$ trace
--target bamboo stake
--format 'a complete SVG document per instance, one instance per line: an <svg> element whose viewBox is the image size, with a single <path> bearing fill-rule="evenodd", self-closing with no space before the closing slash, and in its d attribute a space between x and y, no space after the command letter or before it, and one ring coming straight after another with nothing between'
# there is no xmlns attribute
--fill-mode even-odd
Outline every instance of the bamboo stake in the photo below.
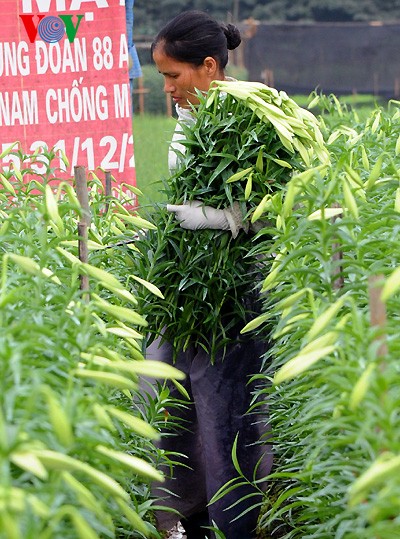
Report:
<svg viewBox="0 0 400 539"><path fill-rule="evenodd" d="M334 241L332 245L333 254L332 257L332 262L337 265L332 272L334 278L332 287L336 290L343 288L344 284L344 279L342 273L342 269L341 262L343 259L343 254L340 248L341 247L340 243ZM334 224L337 218L336 216L331 219L332 224ZM333 207L340 207L339 203L333 203Z"/></svg>
<svg viewBox="0 0 400 539"><path fill-rule="evenodd" d="M88 229L86 223L80 222L78 225L78 233L79 237L78 242L78 255L81 262L88 263ZM80 287L83 292L89 292L89 280L88 275L80 273Z"/></svg>
<svg viewBox="0 0 400 539"><path fill-rule="evenodd" d="M384 279L383 275L374 275L369 277L369 298L370 316L371 326L377 328L386 328L387 318L386 307L380 298ZM379 334L376 338L376 340L381 342L377 351L377 356L380 357L386 355L388 351L385 334Z"/></svg>
<svg viewBox="0 0 400 539"><path fill-rule="evenodd" d="M91 216L89 204L88 199L88 190L85 169L83 166L75 166L74 169L75 182L76 186L77 196L81 206L82 210L81 222L87 224L85 225L90 226L91 220Z"/></svg>
<svg viewBox="0 0 400 539"><path fill-rule="evenodd" d="M344 279L342 275L341 276L342 270L341 262L343 259L343 254L340 248L340 244L335 242L334 242L332 246L334 252L332 256L333 263L337 263L336 267L333 270L333 276L337 276L333 281L333 288L337 290L343 288L344 284Z"/></svg>
<svg viewBox="0 0 400 539"><path fill-rule="evenodd" d="M85 169L83 166L76 166L74 169L74 173L77 196L82 209L82 213L80 221L78 224L78 253L80 261L84 263L88 263L88 228L91 222L91 217L88 199L88 190ZM81 274L80 277L80 287L82 291L87 292L89 291L89 279L87 275ZM89 295L85 294L87 301Z"/></svg>
<svg viewBox="0 0 400 539"><path fill-rule="evenodd" d="M105 207L106 213L107 213L109 209L110 202L109 201L111 197L112 193L112 185L111 172L106 170L105 175L105 193L107 202L106 203L106 209Z"/></svg>

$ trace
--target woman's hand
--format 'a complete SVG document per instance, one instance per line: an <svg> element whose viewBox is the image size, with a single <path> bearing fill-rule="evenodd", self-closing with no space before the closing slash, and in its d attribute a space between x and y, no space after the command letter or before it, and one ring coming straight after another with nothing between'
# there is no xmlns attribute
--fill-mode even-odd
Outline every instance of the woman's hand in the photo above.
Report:
<svg viewBox="0 0 400 539"><path fill-rule="evenodd" d="M167 211L174 212L176 218L180 223L180 227L191 230L211 229L224 230L230 230L234 239L237 235L240 228L243 228L243 224L237 218L233 211L229 209L216 209L209 206L204 206L200 200L196 200L180 205L167 204Z"/></svg>

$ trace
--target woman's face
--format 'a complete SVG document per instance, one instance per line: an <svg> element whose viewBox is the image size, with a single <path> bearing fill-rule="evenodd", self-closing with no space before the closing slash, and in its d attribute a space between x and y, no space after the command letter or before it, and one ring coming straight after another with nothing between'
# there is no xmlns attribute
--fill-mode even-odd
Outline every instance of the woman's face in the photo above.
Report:
<svg viewBox="0 0 400 539"><path fill-rule="evenodd" d="M207 92L212 81L220 77L216 61L212 57L207 57L204 61L202 65L198 66L185 62L178 61L165 54L162 45L158 45L153 52L153 58L158 70L164 76L164 91L170 94L174 102L183 108L189 108L190 104L194 105L198 104L195 89L205 92Z"/></svg>

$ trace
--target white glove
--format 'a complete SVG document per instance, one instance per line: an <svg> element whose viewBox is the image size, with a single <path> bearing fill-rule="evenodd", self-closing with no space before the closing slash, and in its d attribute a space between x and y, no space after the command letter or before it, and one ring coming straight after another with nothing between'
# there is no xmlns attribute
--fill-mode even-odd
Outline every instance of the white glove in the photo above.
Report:
<svg viewBox="0 0 400 539"><path fill-rule="evenodd" d="M167 204L167 211L174 212L177 220L180 221L180 227L191 230L211 229L224 230L231 230L234 239L243 226L230 209L216 209L209 206L204 206L201 201L195 200L185 204L179 205Z"/></svg>

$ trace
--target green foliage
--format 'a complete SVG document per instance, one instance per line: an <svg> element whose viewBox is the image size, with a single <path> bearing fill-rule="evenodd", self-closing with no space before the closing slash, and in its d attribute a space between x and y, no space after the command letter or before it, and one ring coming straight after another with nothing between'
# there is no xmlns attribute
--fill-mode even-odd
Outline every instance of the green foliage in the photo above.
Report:
<svg viewBox="0 0 400 539"><path fill-rule="evenodd" d="M274 237L273 243L259 242L257 254L271 258L272 266L263 283L265 317L272 326L273 345L265 359L265 373L259 378L261 399L267 399L270 410L275 467L270 477L265 506L260 522L261 528L276 537L293 538L355 538L391 539L399 534L400 527L398 502L400 490L398 471L400 450L398 417L399 397L398 356L399 268L398 232L400 228L399 198L400 180L398 166L400 113L397 102L391 102L388 112L377 107L364 122L334 97L317 98L323 114L322 119L332 163L331 167L323 172L316 170L291 199L291 186L300 182L294 175L274 206L268 207L265 216L276 224L266 232Z"/></svg>
<svg viewBox="0 0 400 539"><path fill-rule="evenodd" d="M133 120L133 129L135 153L135 168L137 185L143 194L140 200L140 208L147 208L157 202L162 202L164 199L164 195L161 191L162 187L161 179L168 176L168 147L172 137L176 122L174 118L158 115L150 115L146 114L142 116L135 113Z"/></svg>
<svg viewBox="0 0 400 539"><path fill-rule="evenodd" d="M258 209L257 221L264 226L237 259L242 264L263 260L263 315L246 326L263 337L272 326L272 345L258 380L260 402L267 401L270 411L275 461L260 519L260 533L268 537L299 538L391 539L399 535L399 398L398 353L400 189L398 158L400 151L398 102L390 102L388 110L378 107L366 117L346 107L334 96L313 96L330 154L331 166L310 168L292 156L278 136L270 138L275 152L294 167L290 179L269 161L275 181L273 195L262 205L255 189L252 210ZM139 245L146 246L141 219L123 205L129 199L105 199L101 182L94 174L89 180L92 223L89 232L89 265L82 264L77 257L77 224L81 210L68 183L48 188L54 153L45 152L46 172L38 174L34 165L44 166L14 148L13 153L27 165L22 171L12 166L0 172L0 537L9 538L63 537L158 537L149 514L153 505L148 486L163 458L153 445L165 418L163 411L170 403L167 389L160 383L156 392L137 390L141 374L180 376L143 359L141 334L146 325L136 301L146 296L150 302L153 297L135 275L138 254L130 241L140 233ZM207 294L221 289L222 278L206 282L208 260L225 265L223 242L230 242L233 256L235 247L228 234L213 232L200 262L191 257L184 233L160 206L161 227L145 236L154 240L143 253L150 281L157 271L163 278L163 291L168 298L170 277L184 270L197 278ZM187 180L196 197L203 195L210 203L223 200L213 181L196 185L196 166L209 181L218 164L207 174L201 138L187 142L199 156L188 161ZM261 164L258 136L243 149L243 159L226 177ZM205 114L203 128L209 139L225 140L218 129L229 119L216 109L215 116ZM227 183L229 195L247 198L250 170L240 179ZM170 246L179 264L158 264L166 237L180 237ZM153 306L160 321L169 316L169 304L158 298ZM81 272L90 276L90 294L84 296L78 285ZM226 156L227 148L208 147L207 160ZM232 456L239 476L225 490L250 479L242 477L234 446ZM178 174L167 194L184 197ZM219 305L212 301L204 304L211 321ZM191 323L194 312L189 301L186 319ZM245 134L245 111L236 105L243 115L240 134ZM251 188L258 185L257 174L253 172ZM272 152L261 153L265 165ZM235 132L235 124L225 124L229 132ZM254 134L263 125L257 121Z"/></svg>
<svg viewBox="0 0 400 539"><path fill-rule="evenodd" d="M258 6L254 11L254 16L262 20L277 21L318 21L325 22L332 21L343 22L373 20L381 18L393 18L394 12L389 17L385 6L380 5L382 2L371 0L366 0L359 2L355 0L344 0L340 1L328 0L322 0L318 2L314 0L301 0L294 3L287 0L274 0Z"/></svg>
<svg viewBox="0 0 400 539"><path fill-rule="evenodd" d="M393 20L400 19L400 6L396 0L300 0L294 2L290 0L239 0L236 5L235 0L223 2L219 0L161 0L157 2L149 0L145 3L139 3L135 5L135 30L136 34L155 35L166 22L182 11L193 9L198 9L209 12L215 18L222 21L229 20L234 13L238 20L243 20L251 17L264 21L359 21L376 20Z"/></svg>
<svg viewBox="0 0 400 539"><path fill-rule="evenodd" d="M166 99L167 97L163 90L163 82L162 77L153 64L142 65L143 83L144 87L147 91L144 98L145 100L145 110L147 114L166 114L167 110ZM133 103L135 111L139 111L138 94L133 94Z"/></svg>
<svg viewBox="0 0 400 539"><path fill-rule="evenodd" d="M177 204L197 199L216 208L233 207L240 215L239 220L255 219L257 210L288 180L290 170L301 170L317 156L326 159L315 119L308 111L302 110L284 94L260 84L237 82L219 82L206 97L199 95L200 103L198 110L193 111L194 125L182 125L186 138L182 142L190 151L181 156L177 173L167 180L165 188L167 201ZM185 350L189 344L201 346L214 357L217 350L224 347L231 338L232 329L247 322L246 304L250 302L249 293L254 287L258 270L257 260L251 255L252 237L242 230L236 240L230 232L205 230L198 234L182 229L172 213L160 206L153 217L158 229L141 237L136 245L142 254L137 263L139 275L157 285L163 292L166 301L156 301L147 294L143 299L143 308L149 323L149 332L156 336L162 331L165 339L173 344L174 351Z"/></svg>
<svg viewBox="0 0 400 539"><path fill-rule="evenodd" d="M240 66L232 64L228 64L226 68L226 76L229 77L242 81L247 81L248 79L248 73L247 69L243 66Z"/></svg>
<svg viewBox="0 0 400 539"><path fill-rule="evenodd" d="M13 156L24 162L24 169L3 169L0 176L0 433L0 536L6 539L60 537L70 538L121 537L158 537L147 515L152 506L149 487L150 481L161 477L157 469L160 459L153 441L157 439L168 394L163 390L145 406L134 406L133 401L139 402L139 374L179 378L181 374L144 361L142 354L142 331L147 323L136 310L136 292L130 279L125 247L117 245L127 240L140 228L124 223L124 215L131 216L118 199L105 199L101 182L93 175L89 184L92 219L89 235L89 264L80 262L77 249L78 241L77 225L81 210L70 184L61 183L51 188L47 181L54 171L52 165L56 156L51 150L39 156L27 156L14 147ZM90 276L90 291L84 294L80 289L80 273ZM46 171L40 178L34 171L36 158L42 167L44 159Z"/></svg>

